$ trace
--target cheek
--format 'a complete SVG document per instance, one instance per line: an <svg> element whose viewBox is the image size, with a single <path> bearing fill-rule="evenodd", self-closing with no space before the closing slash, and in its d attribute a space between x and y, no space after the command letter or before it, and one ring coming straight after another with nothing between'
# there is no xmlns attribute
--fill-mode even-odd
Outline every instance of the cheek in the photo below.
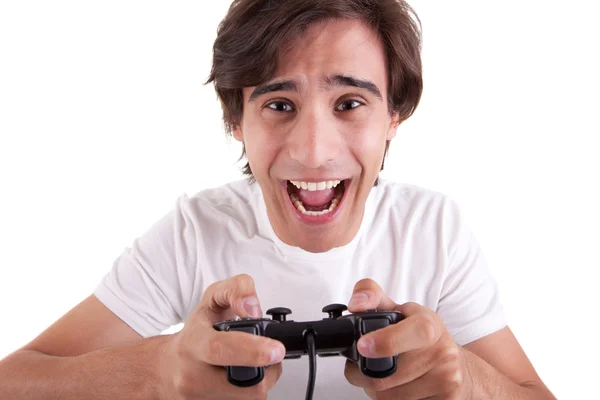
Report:
<svg viewBox="0 0 600 400"><path fill-rule="evenodd" d="M266 124L255 122L252 126L248 126L244 136L244 145L246 149L246 156L254 172L260 173L259 171L268 169L276 157L281 146L280 140L276 134L276 130Z"/></svg>
<svg viewBox="0 0 600 400"><path fill-rule="evenodd" d="M352 151L355 156L366 164L374 163L375 164L379 163L383 157L383 153L385 149L386 139L386 132L383 126L379 126L376 124L363 124L360 126L356 126L349 135L347 140Z"/></svg>

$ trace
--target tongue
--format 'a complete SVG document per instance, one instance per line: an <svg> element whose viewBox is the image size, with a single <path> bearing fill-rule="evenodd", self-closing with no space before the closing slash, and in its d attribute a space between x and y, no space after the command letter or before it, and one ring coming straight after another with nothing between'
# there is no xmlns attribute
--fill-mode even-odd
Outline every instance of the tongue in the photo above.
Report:
<svg viewBox="0 0 600 400"><path fill-rule="evenodd" d="M325 205L329 203L333 199L335 188L329 188L323 190L311 191L302 189L298 190L299 200L305 205L316 207Z"/></svg>

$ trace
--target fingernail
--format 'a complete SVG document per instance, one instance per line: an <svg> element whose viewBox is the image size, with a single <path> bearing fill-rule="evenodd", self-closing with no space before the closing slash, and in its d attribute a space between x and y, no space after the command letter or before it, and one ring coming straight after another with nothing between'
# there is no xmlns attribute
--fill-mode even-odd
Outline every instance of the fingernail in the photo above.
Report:
<svg viewBox="0 0 600 400"><path fill-rule="evenodd" d="M358 292L353 294L348 305L349 308L354 307L360 307L368 305L369 297L366 293L362 292Z"/></svg>
<svg viewBox="0 0 600 400"><path fill-rule="evenodd" d="M255 296L244 299L243 304L243 306L246 311L252 317L258 318L262 316L262 310L261 310L258 298L256 298Z"/></svg>
<svg viewBox="0 0 600 400"><path fill-rule="evenodd" d="M285 350L283 346L282 345L278 345L271 350L270 359L271 364L275 364L281 362L283 359L285 355Z"/></svg>
<svg viewBox="0 0 600 400"><path fill-rule="evenodd" d="M357 346L357 347L359 351L363 356L368 357L374 354L374 343L372 339L363 337L358 341Z"/></svg>

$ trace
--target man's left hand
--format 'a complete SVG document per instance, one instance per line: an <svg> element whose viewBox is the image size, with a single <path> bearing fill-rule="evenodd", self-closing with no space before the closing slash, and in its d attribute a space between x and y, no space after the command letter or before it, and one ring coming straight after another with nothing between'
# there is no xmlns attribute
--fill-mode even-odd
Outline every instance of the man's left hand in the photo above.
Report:
<svg viewBox="0 0 600 400"><path fill-rule="evenodd" d="M397 359L397 371L391 376L381 379L370 378L361 374L356 364L350 361L346 363L345 376L352 385L362 387L370 398L379 400L386 399L470 399L472 390L472 380L470 376L464 349L455 343L439 315L426 307L413 303L399 305L392 301L373 280L363 279L356 284L348 308L350 312L361 312L371 309L401 312L405 318L398 323L364 335L357 343L358 351L365 357L371 358L388 357L399 355Z"/></svg>

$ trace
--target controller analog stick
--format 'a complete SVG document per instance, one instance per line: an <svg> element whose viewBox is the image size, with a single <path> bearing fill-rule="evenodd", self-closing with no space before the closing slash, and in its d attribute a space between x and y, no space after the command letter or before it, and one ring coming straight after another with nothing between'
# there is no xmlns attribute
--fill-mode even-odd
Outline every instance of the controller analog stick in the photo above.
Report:
<svg viewBox="0 0 600 400"><path fill-rule="evenodd" d="M285 322L286 320L286 315L287 315L291 314L291 310L288 308L282 307L278 307L276 308L272 308L268 310L267 310L266 314L271 315L273 320L281 322Z"/></svg>
<svg viewBox="0 0 600 400"><path fill-rule="evenodd" d="M324 307L323 306L322 312L327 313L328 313L330 319L336 319L342 316L342 313L347 310L347 306L343 304L331 304Z"/></svg>

